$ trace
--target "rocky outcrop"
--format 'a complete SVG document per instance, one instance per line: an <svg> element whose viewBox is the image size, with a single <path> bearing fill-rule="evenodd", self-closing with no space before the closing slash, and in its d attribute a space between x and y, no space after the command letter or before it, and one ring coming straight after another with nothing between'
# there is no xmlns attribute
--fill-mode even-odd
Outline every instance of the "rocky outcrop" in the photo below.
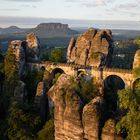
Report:
<svg viewBox="0 0 140 140"><path fill-rule="evenodd" d="M76 64L92 66L109 66L110 63L112 59L113 47L112 42L113 44L112 34L110 30L105 30L101 31L96 29L92 29L92 28L86 32L79 36L76 41L72 38L68 47L67 59L69 63L70 62L71 62Z"/></svg>
<svg viewBox="0 0 140 140"><path fill-rule="evenodd" d="M138 50L135 54L133 64L133 69L138 68L140 65L140 50Z"/></svg>
<svg viewBox="0 0 140 140"><path fill-rule="evenodd" d="M41 95L42 97L44 90L43 92L44 84L43 82L39 82L37 86L36 96L40 97Z"/></svg>
<svg viewBox="0 0 140 140"><path fill-rule="evenodd" d="M63 74L58 78L57 82L50 88L50 90L45 94L52 100L54 108L54 114L55 134L55 140L95 140L97 139L102 140L100 139L107 140L105 139L114 140L118 140L122 137L117 136L115 130L115 123L114 123L110 125L106 124L106 123L109 118L108 112L108 107L106 101L103 96L98 96L96 97L87 104L85 104L85 103L81 94L81 93L78 92L74 82L69 75ZM110 132L109 129L113 129Z"/></svg>
<svg viewBox="0 0 140 140"><path fill-rule="evenodd" d="M104 99L101 97L98 97L94 98L91 102L84 106L83 113L83 124L84 134L84 138L89 140L100 139L101 139L102 129L105 119L103 118L105 118L104 114L105 116L106 107L105 109L106 105Z"/></svg>
<svg viewBox="0 0 140 140"><path fill-rule="evenodd" d="M31 33L27 35L27 40L25 41L17 40L11 41L9 47L8 51L11 51L9 52L15 55L15 61L18 67L19 76L21 80L22 80L25 74L25 67L27 62L35 62L39 61L39 55L40 45L39 40L34 33Z"/></svg>
<svg viewBox="0 0 140 140"><path fill-rule="evenodd" d="M108 119L110 120L107 120L103 128L102 133L102 140L123 140L123 138L119 135L117 135L115 126L116 124L116 122L112 119Z"/></svg>
<svg viewBox="0 0 140 140"><path fill-rule="evenodd" d="M24 78L25 70L26 56L26 49L24 43L25 45L25 43L19 40L15 40L14 42L13 40L10 44L10 48L11 54L12 52L15 56L15 60L17 64L18 68L19 74L20 79L22 79L23 76Z"/></svg>
<svg viewBox="0 0 140 140"><path fill-rule="evenodd" d="M54 114L55 132L55 140L83 140L83 130L81 116L82 118L82 113L83 103L76 91L74 87L71 86L71 81L70 83L71 78L70 76L63 74L62 74L54 86L49 90L48 95L53 101L54 103Z"/></svg>
<svg viewBox="0 0 140 140"><path fill-rule="evenodd" d="M14 94L14 98L15 98L22 102L26 102L28 100L27 97L27 93L26 84L24 82L20 81L18 81L16 88L15 86Z"/></svg>
<svg viewBox="0 0 140 140"><path fill-rule="evenodd" d="M27 56L27 61L30 62L34 62L35 60L35 62L39 60L40 43L39 40L37 37L34 33L29 33L27 36L26 42L27 42L26 52Z"/></svg>

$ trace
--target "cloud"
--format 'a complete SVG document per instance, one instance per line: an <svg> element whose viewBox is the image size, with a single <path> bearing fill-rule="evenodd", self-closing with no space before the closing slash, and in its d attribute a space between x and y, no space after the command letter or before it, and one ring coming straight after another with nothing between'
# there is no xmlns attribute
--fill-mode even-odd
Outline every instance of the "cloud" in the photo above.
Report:
<svg viewBox="0 0 140 140"><path fill-rule="evenodd" d="M10 9L0 9L0 11L20 11L22 9L12 9L8 8Z"/></svg>
<svg viewBox="0 0 140 140"><path fill-rule="evenodd" d="M121 10L121 9L124 10L131 10L131 9L139 7L139 5L135 3L129 3L125 4L121 4L116 7Z"/></svg>
<svg viewBox="0 0 140 140"><path fill-rule="evenodd" d="M16 2L40 2L44 0L6 0L4 1Z"/></svg>
<svg viewBox="0 0 140 140"><path fill-rule="evenodd" d="M112 2L116 0L65 0L65 2L70 3L76 3L83 6L90 8L91 7L105 6L107 5L107 4Z"/></svg>
<svg viewBox="0 0 140 140"><path fill-rule="evenodd" d="M37 8L37 6L28 4L23 4L19 6L22 6L20 7L29 8Z"/></svg>

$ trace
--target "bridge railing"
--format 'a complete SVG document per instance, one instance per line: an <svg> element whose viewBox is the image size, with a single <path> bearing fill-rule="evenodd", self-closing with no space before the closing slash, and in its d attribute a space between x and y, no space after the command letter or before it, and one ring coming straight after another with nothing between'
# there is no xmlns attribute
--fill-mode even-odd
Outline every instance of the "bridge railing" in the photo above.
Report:
<svg viewBox="0 0 140 140"><path fill-rule="evenodd" d="M87 69L100 70L100 68L98 67L92 66L88 66L76 64L68 63L59 63L48 61L44 61L37 63L40 65L45 65L43 66L48 65L59 66L59 67L63 66L61 67L69 67L74 68L77 69L75 68L80 69ZM113 72L126 73L132 74L132 70L124 69L115 68L111 68L103 67L103 71ZM30 63L33 64L37 64L35 63Z"/></svg>

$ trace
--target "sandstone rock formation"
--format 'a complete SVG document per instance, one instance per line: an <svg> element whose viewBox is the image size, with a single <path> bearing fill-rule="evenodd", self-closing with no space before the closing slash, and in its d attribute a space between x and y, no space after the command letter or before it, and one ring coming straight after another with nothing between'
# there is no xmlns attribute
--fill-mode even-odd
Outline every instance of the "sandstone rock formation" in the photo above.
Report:
<svg viewBox="0 0 140 140"><path fill-rule="evenodd" d="M16 62L18 67L19 73L20 78L22 79L23 75L25 74L25 70L26 56L26 49L23 44L25 44L21 42L23 41L18 40L14 40L16 41L12 41L10 44L10 47L12 51L12 52L15 56Z"/></svg>
<svg viewBox="0 0 140 140"><path fill-rule="evenodd" d="M29 33L27 36L26 42L27 42L26 52L27 54L27 61L38 61L39 59L40 44L39 40L35 34L33 33Z"/></svg>
<svg viewBox="0 0 140 140"><path fill-rule="evenodd" d="M83 140L83 130L81 118L82 113L83 103L80 98L76 92L76 90L71 86L71 82L70 81L71 77L67 75L63 74L62 74L55 85L49 90L48 95L53 101L54 103L54 114L55 132L55 140Z"/></svg>
<svg viewBox="0 0 140 140"><path fill-rule="evenodd" d="M17 86L15 88L14 93L14 97L17 98L18 98L18 100L25 102L27 99L27 93L26 84L24 82L20 81L18 81Z"/></svg>
<svg viewBox="0 0 140 140"><path fill-rule="evenodd" d="M112 59L113 47L112 42L113 44L112 33L110 30L105 30L101 31L96 29L89 29L89 30L78 37L76 41L74 38L72 38L68 47L67 56L67 58L68 62L69 62L82 65L95 66L109 66L110 63Z"/></svg>
<svg viewBox="0 0 140 140"><path fill-rule="evenodd" d="M83 124L84 134L84 138L88 139L89 140L100 139L101 137L101 133L103 132L101 132L105 119L102 119L106 116L104 116L106 109L106 105L104 99L101 97L97 97L95 98L91 101L91 102L84 106L83 113Z"/></svg>
<svg viewBox="0 0 140 140"><path fill-rule="evenodd" d="M65 74L62 74L58 79L57 81L50 89L46 94L51 99L51 103L53 103L54 109L54 114L55 134L55 140L94 140L98 139L101 140L101 139L105 140L109 139L110 140L119 140L122 138L117 135L116 134L115 129L115 125L114 123L110 125L106 124L106 123L109 118L108 112L108 107L106 101L103 96L98 96L96 97L87 104L86 105L81 94L77 90L70 76ZM111 129L111 131L108 130Z"/></svg>
<svg viewBox="0 0 140 140"><path fill-rule="evenodd" d="M133 64L133 69L140 67L140 50L138 50L135 54Z"/></svg>
<svg viewBox="0 0 140 140"><path fill-rule="evenodd" d="M110 120L107 120L103 128L102 133L103 131L102 136L102 140L123 140L122 137L116 134L116 127L115 129L116 122L112 119L108 119Z"/></svg>
<svg viewBox="0 0 140 140"><path fill-rule="evenodd" d="M19 74L20 79L22 80L25 74L25 67L27 62L35 62L39 61L39 55L40 45L39 40L35 35L34 33L31 33L27 35L27 40L25 41L17 40L11 41L9 48L10 48L11 54L12 52L15 56L15 60L17 64L18 68Z"/></svg>
<svg viewBox="0 0 140 140"><path fill-rule="evenodd" d="M42 96L44 91L43 92L44 84L43 82L39 82L37 88L36 96L40 96L38 97Z"/></svg>

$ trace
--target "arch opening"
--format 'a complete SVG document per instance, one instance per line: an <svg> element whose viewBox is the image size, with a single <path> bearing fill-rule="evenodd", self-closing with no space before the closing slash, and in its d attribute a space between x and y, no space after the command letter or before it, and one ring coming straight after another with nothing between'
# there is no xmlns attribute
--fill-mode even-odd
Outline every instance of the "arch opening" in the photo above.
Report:
<svg viewBox="0 0 140 140"><path fill-rule="evenodd" d="M57 80L61 74L66 73L60 68L56 68L52 70L51 74L52 84L54 84Z"/></svg>
<svg viewBox="0 0 140 140"><path fill-rule="evenodd" d="M78 71L77 75L82 77L85 76L86 76L86 72L82 70L78 70Z"/></svg>
<svg viewBox="0 0 140 140"><path fill-rule="evenodd" d="M45 71L47 69L43 66L41 66L40 70L43 71Z"/></svg>
<svg viewBox="0 0 140 140"><path fill-rule="evenodd" d="M111 111L115 111L117 109L118 103L118 90L121 90L125 88L125 84L123 80L123 79L116 75L111 75L107 77L104 81L104 97L107 103L108 109Z"/></svg>

